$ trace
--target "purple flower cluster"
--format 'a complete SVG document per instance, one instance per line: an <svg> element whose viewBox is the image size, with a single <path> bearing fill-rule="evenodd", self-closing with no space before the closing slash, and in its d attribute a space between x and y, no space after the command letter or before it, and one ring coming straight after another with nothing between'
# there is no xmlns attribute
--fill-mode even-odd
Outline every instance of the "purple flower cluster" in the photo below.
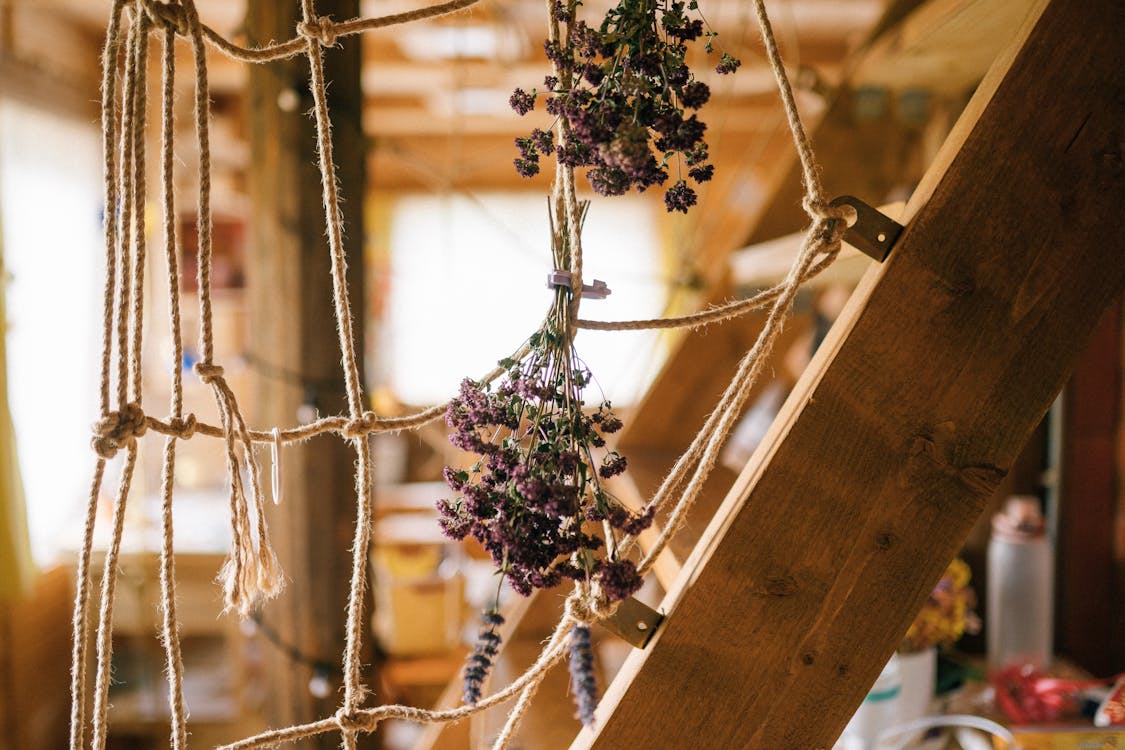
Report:
<svg viewBox="0 0 1125 750"><path fill-rule="evenodd" d="M578 624L573 629L570 637L568 666L571 678L571 687L579 718L584 726L590 726L594 724L597 701L597 684L594 668L590 629L588 625Z"/></svg>
<svg viewBox="0 0 1125 750"><path fill-rule="evenodd" d="M565 579L598 584L613 602L631 595L641 583L633 562L615 557L616 534L635 535L652 523L652 513L633 514L603 488L600 481L624 472L627 460L614 450L596 464L592 451L605 445L604 434L616 432L622 425L607 402L589 412L583 409L582 392L591 376L579 363L568 339L546 327L530 338L531 353L519 362L504 360L507 373L494 392L489 385L466 380L446 411L451 444L480 457L468 471L446 467L443 478L458 497L437 502L442 530L457 540L470 536L478 540L516 592L528 596L534 589L555 587ZM607 533L613 544L606 548Z"/></svg>
<svg viewBox="0 0 1125 750"><path fill-rule="evenodd" d="M677 157L687 162L689 178L699 184L713 178L704 135L707 126L687 110L699 110L710 98L709 86L693 76L686 62L689 43L706 36L706 52L711 52L713 31L705 31L702 19L688 17L698 10L696 0L620 0L596 30L576 17L577 0L558 0L553 7L554 20L566 27L561 41L547 41L544 50L561 75L546 77L547 112L565 119L569 127L566 142L540 147L534 136L515 140L521 156L514 161L518 172L526 177L539 173L539 155L554 153L561 166L588 168L587 176L594 190L603 195L620 195L632 188L639 191L668 182L670 160ZM695 191L681 178L665 193L667 210L684 212L696 202ZM534 108L537 92L517 89L509 100L513 109L522 116ZM717 72L732 73L740 62L724 52Z"/></svg>
<svg viewBox="0 0 1125 750"><path fill-rule="evenodd" d="M467 658L463 676L463 698L466 704L473 705L480 700L484 681L499 650L501 637L496 629L504 623L504 617L494 608L483 612L482 619L485 627L481 630L474 650Z"/></svg>

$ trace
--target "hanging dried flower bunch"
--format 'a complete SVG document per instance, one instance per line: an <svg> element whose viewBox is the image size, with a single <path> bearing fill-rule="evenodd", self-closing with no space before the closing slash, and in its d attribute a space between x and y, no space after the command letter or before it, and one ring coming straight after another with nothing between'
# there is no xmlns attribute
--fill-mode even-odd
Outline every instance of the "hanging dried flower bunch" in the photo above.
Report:
<svg viewBox="0 0 1125 750"><path fill-rule="evenodd" d="M691 111L700 109L710 98L710 88L693 74L686 63L690 44L706 38L705 52L712 53L715 33L707 28L695 0L622 0L609 11L596 30L578 17L581 2L559 0L552 5L553 20L566 29L557 40L546 41L545 51L556 72L544 79L547 112L565 120L570 134L566 144L556 144L552 132L536 129L527 137L515 139L521 155L513 161L519 174L529 177L539 173L539 156L556 152L559 165L590 168L587 176L594 191L602 195L622 195L631 188L641 191L655 185L665 185L674 166L676 178L663 197L668 211L685 212L698 200L688 181L704 183L714 176L704 135L707 126ZM533 110L539 91L516 89L508 102L521 116ZM739 60L724 52L715 70L719 74L733 73L740 65Z"/></svg>
<svg viewBox="0 0 1125 750"><path fill-rule="evenodd" d="M624 472L627 459L614 451L604 452L605 436L623 427L606 400L587 410L583 394L592 377L575 352L570 315L571 289L559 285L546 321L527 341L526 355L499 362L506 371L494 389L488 382L462 381L459 395L450 402L446 415L452 445L479 457L469 469L445 468L444 477L457 498L438 501L441 527L452 539L476 538L489 553L499 572L520 595L554 587L569 578L611 603L630 597L642 584L634 562L619 553L618 538L637 534L652 523L652 512L640 516L629 511L602 486L602 481ZM495 606L485 613L481 640L466 666L464 697L473 704L501 639L495 629L501 621ZM569 265L568 231L564 225L552 228L554 262L560 269Z"/></svg>

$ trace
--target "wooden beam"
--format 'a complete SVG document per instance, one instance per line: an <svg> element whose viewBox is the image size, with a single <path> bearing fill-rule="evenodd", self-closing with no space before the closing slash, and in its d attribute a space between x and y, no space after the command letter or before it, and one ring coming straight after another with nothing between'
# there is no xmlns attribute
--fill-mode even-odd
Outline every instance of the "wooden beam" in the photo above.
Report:
<svg viewBox="0 0 1125 750"><path fill-rule="evenodd" d="M849 78L853 85L897 89L926 89L943 93L959 93L977 83L1004 47L1013 30L1019 27L1033 7L1035 0L930 0L872 42Z"/></svg>
<svg viewBox="0 0 1125 750"><path fill-rule="evenodd" d="M311 402L323 414L347 413L331 293L332 288L313 120L305 115L312 107L307 59L302 56L250 68L248 131L254 168L249 172L251 249L247 259L252 361L269 364L257 381L255 424L284 426L296 423L298 406ZM284 449L284 505L269 509L271 531L288 582L286 592L263 609L262 617L285 644L299 650L307 659L339 665L344 646L346 605L351 567L351 546L357 503L353 481L355 453L347 443L332 435ZM325 50L325 62L342 204L346 258L357 344L363 347L363 244L364 138L360 123L359 44ZM269 674L268 719L273 726L285 726L333 714L339 702L339 676L326 698L315 698L308 689L313 665L292 659L282 650L263 642ZM249 0L246 26L252 43L288 38L297 24L298 5ZM319 0L316 11L339 19L359 14L358 0ZM281 109L278 96L284 88L300 92L298 106ZM311 741L310 747L337 748L339 736L324 735ZM378 738L360 740L365 747L377 746ZM368 669L368 684L377 683Z"/></svg>
<svg viewBox="0 0 1125 750"><path fill-rule="evenodd" d="M571 748L676 747L829 748L884 664L990 494L1057 393L1102 312L1125 285L1117 234L1125 187L1121 151L1125 127L1125 73L1118 56L1125 16L1116 0L1055 0L989 74L907 209L908 228L888 262L870 272L806 373L661 607L669 616L647 649L633 653L599 707L597 730L582 732Z"/></svg>

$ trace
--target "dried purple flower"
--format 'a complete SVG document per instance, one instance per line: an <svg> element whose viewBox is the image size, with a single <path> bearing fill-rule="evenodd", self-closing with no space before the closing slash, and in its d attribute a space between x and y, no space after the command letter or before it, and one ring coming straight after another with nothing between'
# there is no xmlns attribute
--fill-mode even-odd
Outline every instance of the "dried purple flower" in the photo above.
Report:
<svg viewBox="0 0 1125 750"><path fill-rule="evenodd" d="M626 599L638 590L643 582L633 562L629 560L603 560L599 565L597 579L601 586L603 592L610 601L618 601Z"/></svg>
<svg viewBox="0 0 1125 750"><path fill-rule="evenodd" d="M730 74L736 71L741 65L741 61L727 53L723 53L719 64L715 69L716 73L721 74Z"/></svg>
<svg viewBox="0 0 1125 750"><path fill-rule="evenodd" d="M585 624L577 624L571 631L569 650L569 661L568 665L571 679L571 689L573 693L579 719L585 727L593 726L595 719L595 712L598 700L597 693L597 683L594 671L590 627Z"/></svg>
<svg viewBox="0 0 1125 750"><path fill-rule="evenodd" d="M704 105L710 99L710 89L706 84L700 81L693 81L684 86L681 97L681 101L685 108L698 109Z"/></svg>
<svg viewBox="0 0 1125 750"><path fill-rule="evenodd" d="M681 180L673 185L665 194L664 202L669 211L679 211L683 213L687 213L688 208L696 204L697 198L695 191L688 187L685 181Z"/></svg>
<svg viewBox="0 0 1125 750"><path fill-rule="evenodd" d="M594 191L605 196L621 195L633 189L639 191L668 182L668 159L684 159L689 167L701 166L688 176L700 183L712 178L713 169L702 167L706 160L705 125L684 112L701 108L710 98L709 86L695 78L687 64L690 44L706 36L705 50L711 53L715 32L708 30L695 0L663 0L656 2L620 0L595 27L575 15L582 2L560 0L552 5L552 17L567 28L555 41L546 41L544 51L558 72L545 77L547 113L566 120L569 132L567 142L555 144L556 161L564 168L589 168L587 176ZM665 192L667 210L685 212L695 203L693 192L675 184ZM534 107L534 95L517 90L510 103L521 114ZM539 173L521 144L521 156L514 163L521 176ZM725 53L718 66L719 72L734 72L739 60ZM551 149L538 144L539 153L550 153Z"/></svg>
<svg viewBox="0 0 1125 750"><path fill-rule="evenodd" d="M517 173L526 178L532 177L536 175L540 172L540 166L537 159L534 160L518 158L513 160Z"/></svg>
<svg viewBox="0 0 1125 750"><path fill-rule="evenodd" d="M521 116L525 115L533 109L535 104L536 95L534 91L529 93L520 88L516 88L513 92L509 100L510 107Z"/></svg>
<svg viewBox="0 0 1125 750"><path fill-rule="evenodd" d="M603 478L607 479L620 474L626 470L627 461L625 457L614 451L606 455L604 459L601 467L599 467L599 475Z"/></svg>

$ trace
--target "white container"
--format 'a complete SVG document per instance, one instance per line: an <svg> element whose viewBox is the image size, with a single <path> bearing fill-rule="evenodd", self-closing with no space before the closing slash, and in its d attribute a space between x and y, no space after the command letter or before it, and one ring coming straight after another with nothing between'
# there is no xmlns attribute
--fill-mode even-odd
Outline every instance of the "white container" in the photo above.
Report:
<svg viewBox="0 0 1125 750"><path fill-rule="evenodd" d="M935 691L937 664L937 647L930 647L920 651L897 654L902 685L901 693L900 711L896 723L904 724L930 714Z"/></svg>
<svg viewBox="0 0 1125 750"><path fill-rule="evenodd" d="M868 750L875 747L875 741L881 732L896 725L899 719L902 687L898 655L894 654L891 658L869 691L863 702L844 730L837 747Z"/></svg>
<svg viewBox="0 0 1125 750"><path fill-rule="evenodd" d="M1045 531L1045 525L1038 498L1026 496L1014 496L1008 499L1003 511L994 516L988 552L988 601L986 625L989 665L996 670L1012 666L1030 666L1041 671L1051 664L1053 630L1053 556Z"/></svg>

